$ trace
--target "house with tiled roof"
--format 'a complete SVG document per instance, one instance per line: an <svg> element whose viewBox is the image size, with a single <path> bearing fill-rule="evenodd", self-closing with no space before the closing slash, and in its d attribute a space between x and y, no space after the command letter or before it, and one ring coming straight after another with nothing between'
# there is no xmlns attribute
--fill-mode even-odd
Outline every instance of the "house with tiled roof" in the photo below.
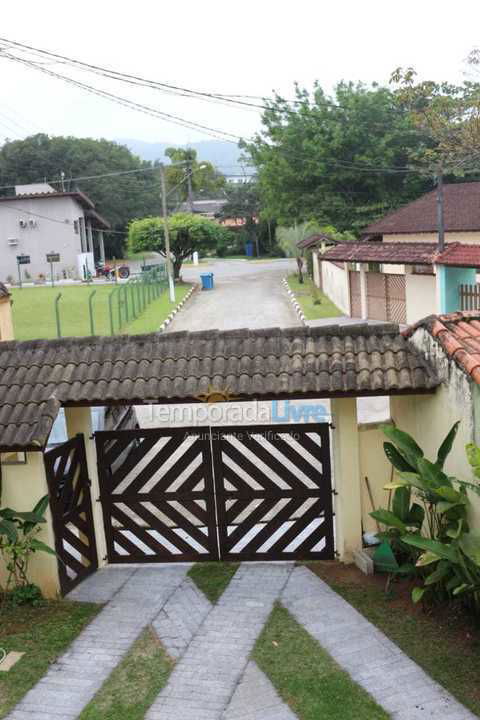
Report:
<svg viewBox="0 0 480 720"><path fill-rule="evenodd" d="M466 298L475 297L476 273L480 266L480 182L447 184L444 189L445 247L441 252L438 248L436 190L370 224L362 233L360 242L339 244L322 255L322 288L346 314L364 319L390 321L410 324L429 314L453 312L468 307Z"/></svg>

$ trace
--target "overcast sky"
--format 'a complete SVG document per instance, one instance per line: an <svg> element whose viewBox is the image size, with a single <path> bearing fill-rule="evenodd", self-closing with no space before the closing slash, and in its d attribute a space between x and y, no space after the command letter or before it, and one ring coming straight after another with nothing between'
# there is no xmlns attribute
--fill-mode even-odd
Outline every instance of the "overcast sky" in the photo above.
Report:
<svg viewBox="0 0 480 720"><path fill-rule="evenodd" d="M397 3L373 0L324 2L317 0L244 0L240 2L213 0L174 2L139 0L133 3L116 0L84 0L79 4L55 0L3 3L0 36L115 69L190 88L221 93L266 96L274 89L291 98L294 81L309 88L316 79L328 90L340 79L387 82L391 71L399 65L413 65L424 79L462 81L466 54L480 44L480 3L470 0L457 0L453 3L425 0L405 0ZM57 134L183 143L209 138L202 134L121 107L1 58L0 142L4 137L16 138L40 131ZM246 137L259 128L260 115L254 112L127 86L55 64L44 66L56 72L71 74L87 83L202 124Z"/></svg>

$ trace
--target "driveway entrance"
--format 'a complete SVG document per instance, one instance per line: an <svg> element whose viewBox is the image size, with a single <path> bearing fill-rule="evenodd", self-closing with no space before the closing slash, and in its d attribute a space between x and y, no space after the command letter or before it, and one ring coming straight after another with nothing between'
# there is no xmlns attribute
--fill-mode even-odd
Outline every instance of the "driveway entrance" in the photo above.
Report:
<svg viewBox="0 0 480 720"><path fill-rule="evenodd" d="M287 425L203 428L150 429L96 433L100 491L107 543L108 560L112 563L197 561L214 559L255 560L328 559L334 556L334 541L329 437L329 425Z"/></svg>

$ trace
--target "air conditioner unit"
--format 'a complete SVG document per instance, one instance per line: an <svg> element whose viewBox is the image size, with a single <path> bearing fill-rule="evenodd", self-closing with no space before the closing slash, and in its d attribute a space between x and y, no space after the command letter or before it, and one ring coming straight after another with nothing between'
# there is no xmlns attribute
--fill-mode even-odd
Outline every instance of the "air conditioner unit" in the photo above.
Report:
<svg viewBox="0 0 480 720"><path fill-rule="evenodd" d="M19 222L20 227L22 228L26 228L28 224L26 220L20 219Z"/></svg>
<svg viewBox="0 0 480 720"><path fill-rule="evenodd" d="M17 246L19 241L18 242L18 238L8 238L8 245L11 246Z"/></svg>

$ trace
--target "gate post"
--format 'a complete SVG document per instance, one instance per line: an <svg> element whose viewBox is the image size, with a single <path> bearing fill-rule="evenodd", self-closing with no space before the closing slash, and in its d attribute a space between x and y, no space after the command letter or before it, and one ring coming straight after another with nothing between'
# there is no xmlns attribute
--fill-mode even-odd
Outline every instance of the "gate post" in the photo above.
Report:
<svg viewBox="0 0 480 720"><path fill-rule="evenodd" d="M100 494L95 443L93 436L93 428L90 407L66 407L65 414L68 438L71 438L78 434L82 434L84 438L87 462L88 476L91 482L91 489L92 509L94 524L98 558L98 567L106 566L106 557L107 553L106 546L105 534L101 504L97 500Z"/></svg>
<svg viewBox="0 0 480 720"><path fill-rule="evenodd" d="M331 410L333 418L334 428L332 434L333 456L333 474L336 492L335 507L336 549L342 562L352 562L354 551L362 548L362 528L361 519L362 515L360 477L359 437L358 430L356 404L356 398L333 398L331 402Z"/></svg>
<svg viewBox="0 0 480 720"><path fill-rule="evenodd" d="M360 266L360 288L361 310L361 315L362 319L368 319L368 299L367 278L366 273L369 266L363 262Z"/></svg>

